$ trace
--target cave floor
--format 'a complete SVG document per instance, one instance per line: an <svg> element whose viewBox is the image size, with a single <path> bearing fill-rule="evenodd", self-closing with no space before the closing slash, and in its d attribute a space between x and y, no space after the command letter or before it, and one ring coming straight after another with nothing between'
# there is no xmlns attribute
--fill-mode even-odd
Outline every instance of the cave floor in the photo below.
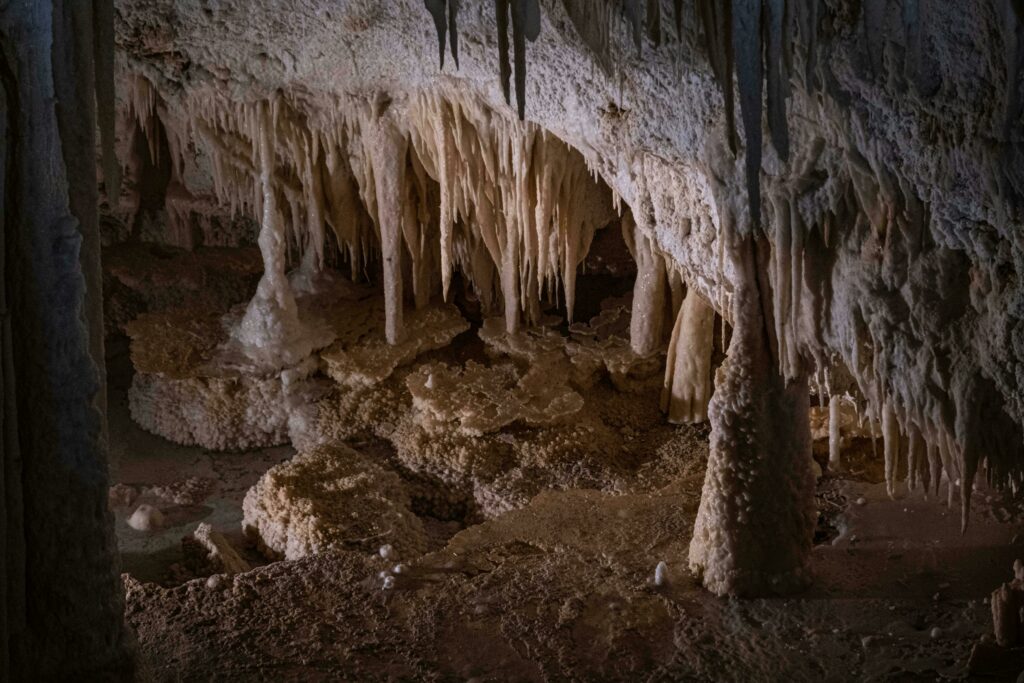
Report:
<svg viewBox="0 0 1024 683"><path fill-rule="evenodd" d="M129 416L127 393L134 373L124 336L108 340L111 502L126 588L127 620L137 639L142 680L731 680L1014 680L1024 659L983 643L992 626L987 596L1012 575L1013 560L1024 556L1024 515L1018 502L978 490L966 534L960 534L960 509L901 486L894 500L886 495L880 459L864 439L850 441L841 471L818 478L819 521L812 560L815 584L796 597L746 600L715 598L702 589L685 565L709 448L707 427L668 426L658 408L657 390L623 395L604 380L585 392L585 407L567 424L508 428L482 439L451 436L423 440L411 426L407 378L425 363L488 361L475 329L438 351L429 352L367 394L323 399L317 436L345 443L399 474L414 493L413 509L429 533L426 554L388 559L362 548L270 563L242 533L242 499L266 470L295 456L292 446L225 454L176 445L142 430ZM211 524L255 568L237 575L210 575L209 568L191 566L181 544L202 521ZM161 510L160 528L141 532L128 525L128 517L142 503ZM217 296L233 302L247 289L241 283ZM827 442L814 444L819 463L827 461ZM655 567L666 563L666 581L655 583ZM138 312L127 305L109 308L129 318Z"/></svg>
<svg viewBox="0 0 1024 683"><path fill-rule="evenodd" d="M268 563L247 546L240 530L242 496L266 469L294 455L289 447L226 455L172 445L135 427L126 413L125 368L115 343L111 351L111 404L112 500L127 592L127 620L137 636L143 677L155 680L335 680L339 679L510 680L610 679L615 680L956 680L966 678L972 650L991 629L988 593L1010 577L1013 560L1024 553L1020 511L996 495L976 494L967 535L961 535L959 510L904 489L891 501L871 468L858 461L839 475L819 479L819 498L826 521L813 555L815 585L798 597L749 600L717 599L702 590L686 568L685 559L703 479L703 468L681 467L667 485L656 480L627 493L580 489L544 491L520 508L479 523L436 522L432 552L404 561L391 589L384 589L380 572L391 572L395 563L365 552L340 551L289 562ZM247 573L210 580L183 567L180 541L204 520L226 535L257 568ZM149 533L130 529L125 520L134 507L147 500L162 510L165 527ZM1017 659L978 658L971 673L1014 678ZM668 581L654 585L655 566L665 561ZM706 442L706 432L685 434Z"/></svg>
<svg viewBox="0 0 1024 683"><path fill-rule="evenodd" d="M345 552L268 565L212 585L201 578L170 589L127 580L128 619L138 636L145 672L157 680L231 679L316 680L338 679L543 680L581 679L800 680L954 680L964 678L972 648L991 627L986 595L1007 576L1017 550L1009 541L1019 527L994 520L987 504L978 505L970 535L960 537L955 516L932 503L887 500L879 485L847 484L843 493L867 502L850 510L847 535L814 551L815 585L805 595L786 599L736 600L716 599L700 589L683 565L700 481L696 477L651 494L614 496L590 491L542 493L525 508L461 532L444 549L415 560L386 591L378 574L390 564L367 554ZM663 559L668 565L668 583L654 586L654 566Z"/></svg>

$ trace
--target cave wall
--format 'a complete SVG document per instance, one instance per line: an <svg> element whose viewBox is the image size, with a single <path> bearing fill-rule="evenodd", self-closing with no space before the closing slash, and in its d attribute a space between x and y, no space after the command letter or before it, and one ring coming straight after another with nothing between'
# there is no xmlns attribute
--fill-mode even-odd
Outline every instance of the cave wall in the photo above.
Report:
<svg viewBox="0 0 1024 683"><path fill-rule="evenodd" d="M3 130L2 213L3 336L0 344L3 360L3 447L0 471L0 529L0 680L115 680L131 678L131 665L122 625L123 594L116 570L112 520L107 509L107 472L104 430L102 327L97 214L94 40L112 40L108 15L107 31L94 31L93 3L9 3L0 8L0 79L3 89L0 119Z"/></svg>

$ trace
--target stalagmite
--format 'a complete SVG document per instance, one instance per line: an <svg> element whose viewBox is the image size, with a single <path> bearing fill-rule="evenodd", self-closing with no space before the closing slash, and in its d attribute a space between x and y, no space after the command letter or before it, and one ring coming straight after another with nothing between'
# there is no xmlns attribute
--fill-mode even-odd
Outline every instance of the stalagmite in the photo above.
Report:
<svg viewBox="0 0 1024 683"><path fill-rule="evenodd" d="M711 365L715 312L708 302L694 288L690 288L679 311L669 345L665 371L665 381L661 399L661 410L667 411L669 421L676 424L701 422L707 419L707 406L711 396Z"/></svg>
<svg viewBox="0 0 1024 683"><path fill-rule="evenodd" d="M728 213L720 235L731 242L728 248L735 275L732 317L733 333L726 361L717 371L714 394L708 410L712 428L711 451L689 553L689 565L707 588L717 594L753 595L789 592L808 583L812 532L816 521L809 421L809 392L806 375L786 379L779 373L767 335L757 283L767 280L756 272L767 264L758 265L753 236L735 233Z"/></svg>

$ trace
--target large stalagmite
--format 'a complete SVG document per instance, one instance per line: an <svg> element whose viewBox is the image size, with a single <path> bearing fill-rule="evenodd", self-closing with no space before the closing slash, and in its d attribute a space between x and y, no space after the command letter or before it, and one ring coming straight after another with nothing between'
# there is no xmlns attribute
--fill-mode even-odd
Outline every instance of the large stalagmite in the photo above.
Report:
<svg viewBox="0 0 1024 683"><path fill-rule="evenodd" d="M770 325L762 305L767 276L764 260L765 240L748 231L741 233L726 223L727 251L734 267L733 330L727 358L716 374L715 391L708 410L711 423L711 450L689 554L689 565L708 589L718 594L756 595L786 593L805 587L810 580L809 565L813 527L816 519L809 422L809 393L806 375L786 376L780 373L771 338Z"/></svg>

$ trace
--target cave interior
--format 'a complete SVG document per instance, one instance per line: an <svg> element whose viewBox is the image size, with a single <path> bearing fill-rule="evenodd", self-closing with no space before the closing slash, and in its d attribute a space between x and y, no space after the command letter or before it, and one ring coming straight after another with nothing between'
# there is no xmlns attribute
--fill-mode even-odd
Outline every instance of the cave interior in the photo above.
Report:
<svg viewBox="0 0 1024 683"><path fill-rule="evenodd" d="M1024 94L1024 2L1015 0L127 0L0 2L0 381L0 680L722 680L1022 680L1024 669L1024 312Z"/></svg>

